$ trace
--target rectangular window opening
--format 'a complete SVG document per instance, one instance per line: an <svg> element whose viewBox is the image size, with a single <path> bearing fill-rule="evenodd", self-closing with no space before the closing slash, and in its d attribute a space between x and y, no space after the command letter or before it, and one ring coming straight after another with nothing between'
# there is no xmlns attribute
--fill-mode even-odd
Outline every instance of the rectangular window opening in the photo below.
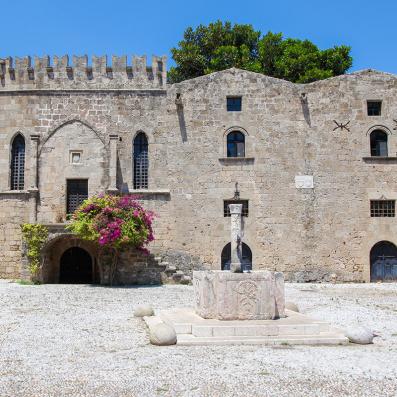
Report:
<svg viewBox="0 0 397 397"><path fill-rule="evenodd" d="M367 112L368 116L380 116L381 114L382 101L367 101Z"/></svg>
<svg viewBox="0 0 397 397"><path fill-rule="evenodd" d="M242 97L227 97L227 111L241 111L242 109Z"/></svg>
<svg viewBox="0 0 397 397"><path fill-rule="evenodd" d="M248 217L249 211L249 209L248 200L224 200L224 217L229 217L231 216L229 208L230 203L231 204L242 204L242 216L247 217Z"/></svg>
<svg viewBox="0 0 397 397"><path fill-rule="evenodd" d="M67 182L67 214L73 214L78 207L82 204L82 202L88 198L88 179L68 179Z"/></svg>
<svg viewBox="0 0 397 397"><path fill-rule="evenodd" d="M371 200L370 205L370 209L371 217L395 217L395 200Z"/></svg>

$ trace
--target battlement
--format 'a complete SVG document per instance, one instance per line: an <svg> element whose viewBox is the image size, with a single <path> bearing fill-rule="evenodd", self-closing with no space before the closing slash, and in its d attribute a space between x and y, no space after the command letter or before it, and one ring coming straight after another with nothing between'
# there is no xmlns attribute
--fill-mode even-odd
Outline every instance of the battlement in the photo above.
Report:
<svg viewBox="0 0 397 397"><path fill-rule="evenodd" d="M72 56L72 66L68 55L60 57L54 56L51 63L50 56L34 57L34 63L31 57L15 58L0 58L0 91L43 89L93 89L166 89L166 56L152 56L152 64L148 67L146 56L133 56L130 64L127 56L112 56L112 62L109 66L107 56L93 56L91 65L89 65L87 56Z"/></svg>

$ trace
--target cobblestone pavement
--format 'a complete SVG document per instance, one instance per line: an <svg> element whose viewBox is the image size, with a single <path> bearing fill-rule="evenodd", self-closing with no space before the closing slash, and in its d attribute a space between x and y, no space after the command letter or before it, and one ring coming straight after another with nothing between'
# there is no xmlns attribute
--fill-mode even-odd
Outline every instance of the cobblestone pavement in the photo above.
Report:
<svg viewBox="0 0 397 397"><path fill-rule="evenodd" d="M133 318L132 311L137 304L150 303L155 309L188 306L193 302L192 286L175 286L112 288L84 285L45 285L37 286L21 285L2 280L0 284L0 397L36 396L93 396L97 397L130 396L378 396L397 396L397 284L354 284L336 285L314 284L287 284L286 289L287 300L296 302L304 313L314 318L325 320L341 327L356 324L366 325L380 334L373 345L360 346L356 345L329 347L298 347L286 346L274 347L240 346L190 347L155 347L148 343L147 331L142 320Z"/></svg>

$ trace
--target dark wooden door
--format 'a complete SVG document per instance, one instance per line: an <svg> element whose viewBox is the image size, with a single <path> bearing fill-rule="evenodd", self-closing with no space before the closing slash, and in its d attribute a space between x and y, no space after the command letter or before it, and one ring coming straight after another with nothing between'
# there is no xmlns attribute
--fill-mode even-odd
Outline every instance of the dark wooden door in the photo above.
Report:
<svg viewBox="0 0 397 397"><path fill-rule="evenodd" d="M91 257L88 252L83 249L79 247L71 247L64 252L61 258L60 263L60 271L59 282L62 283L78 284L79 283L88 284L93 283L93 269Z"/></svg>
<svg viewBox="0 0 397 397"><path fill-rule="evenodd" d="M375 244L371 251L370 257L371 265L371 281L397 281L397 247L393 244L387 241L382 241L376 244Z"/></svg>

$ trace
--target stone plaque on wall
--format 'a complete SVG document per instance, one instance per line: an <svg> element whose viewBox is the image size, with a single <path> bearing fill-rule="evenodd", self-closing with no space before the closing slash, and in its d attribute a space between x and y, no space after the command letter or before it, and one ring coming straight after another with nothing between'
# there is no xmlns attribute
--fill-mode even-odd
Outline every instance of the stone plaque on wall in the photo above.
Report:
<svg viewBox="0 0 397 397"><path fill-rule="evenodd" d="M301 189L310 189L314 188L314 184L313 177L312 175L298 175L300 176L295 176L295 184L296 188Z"/></svg>

